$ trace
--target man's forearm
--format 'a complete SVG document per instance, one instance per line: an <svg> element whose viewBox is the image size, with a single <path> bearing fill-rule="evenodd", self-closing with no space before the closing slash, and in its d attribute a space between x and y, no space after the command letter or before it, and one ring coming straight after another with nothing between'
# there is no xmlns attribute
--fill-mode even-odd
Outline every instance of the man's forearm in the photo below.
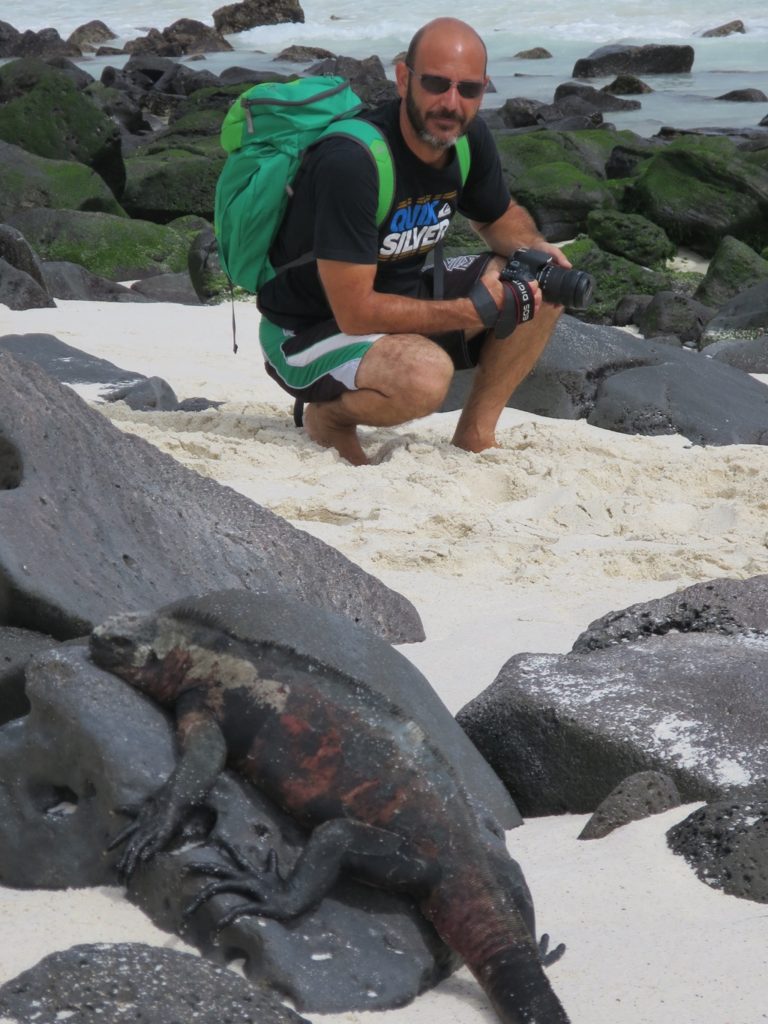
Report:
<svg viewBox="0 0 768 1024"><path fill-rule="evenodd" d="M342 320L337 317L341 329L350 334L362 334L372 332L391 334L414 334L427 335L460 329L476 330L482 328L482 322L470 299L464 298L448 300L417 299L404 296L373 291L365 303L347 310Z"/></svg>

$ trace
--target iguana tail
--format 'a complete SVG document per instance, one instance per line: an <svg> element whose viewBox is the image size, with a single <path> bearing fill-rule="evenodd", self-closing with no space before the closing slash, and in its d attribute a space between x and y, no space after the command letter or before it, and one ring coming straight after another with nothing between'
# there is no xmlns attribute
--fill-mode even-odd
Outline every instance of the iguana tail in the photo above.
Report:
<svg viewBox="0 0 768 1024"><path fill-rule="evenodd" d="M502 1024L569 1024L569 1018L550 984L543 967L537 945L517 908L499 886L490 880L478 879L476 871L468 870L459 877L444 877L422 903L422 909L444 941L462 957L486 993Z"/></svg>

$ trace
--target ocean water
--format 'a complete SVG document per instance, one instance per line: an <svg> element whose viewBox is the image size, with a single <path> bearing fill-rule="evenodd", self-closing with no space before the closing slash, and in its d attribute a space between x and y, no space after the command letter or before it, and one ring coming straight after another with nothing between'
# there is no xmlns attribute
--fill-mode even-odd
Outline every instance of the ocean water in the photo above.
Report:
<svg viewBox="0 0 768 1024"><path fill-rule="evenodd" d="M483 36L489 49L489 72L496 90L485 97L484 106L494 108L513 95L550 101L557 85L570 79L575 61L603 45L615 43L688 43L695 49L694 65L690 74L647 77L655 92L638 98L643 105L639 111L606 115L612 123L650 137L665 125L680 127L755 127L768 113L768 103L740 103L716 99L735 88L758 88L768 95L768 3L764 0L740 0L739 7L725 7L717 0L551 0L525 5L489 0L468 18ZM296 71L296 66L273 62L283 48L294 43L321 46L335 53L360 58L378 54L391 75L393 58L404 49L415 29L436 15L466 16L466 5L450 0L438 6L426 0L393 0L384 6L361 4L359 0L301 0L306 23L266 26L228 37L236 52L207 55L207 65L214 73L233 65ZM65 39L74 28L94 18L102 19L122 42L143 34L151 27L162 29L184 16L210 24L218 0L78 0L65 4L58 0L26 0L24 6L0 2L0 18L22 30L55 27ZM747 32L722 38L702 38L702 32L736 18L743 20ZM120 66L126 58L111 57L86 59L81 64L97 77L106 64ZM537 46L545 47L553 58L533 61L514 58L517 52ZM588 82L600 88L608 78Z"/></svg>

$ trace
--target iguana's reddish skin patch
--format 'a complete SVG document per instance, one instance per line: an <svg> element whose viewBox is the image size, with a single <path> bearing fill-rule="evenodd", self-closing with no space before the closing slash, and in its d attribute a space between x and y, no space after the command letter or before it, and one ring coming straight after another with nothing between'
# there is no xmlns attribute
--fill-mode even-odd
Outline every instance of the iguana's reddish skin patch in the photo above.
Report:
<svg viewBox="0 0 768 1024"><path fill-rule="evenodd" d="M346 677L274 645L245 642L226 633L226 626L177 609L172 616L119 616L95 630L91 642L92 660L176 710L182 755L174 775L115 842L126 844L119 866L125 875L164 846L186 813L211 787L226 760L298 821L314 830L291 879L248 874L254 900L234 912L288 918L318 903L336 877L330 865L337 863L367 881L410 892L444 941L462 957L482 985L503 1024L568 1024L568 1017L548 982L534 937L532 903L520 869L500 842L492 844L446 759L396 706ZM228 881L210 882L201 898L227 891Z"/></svg>

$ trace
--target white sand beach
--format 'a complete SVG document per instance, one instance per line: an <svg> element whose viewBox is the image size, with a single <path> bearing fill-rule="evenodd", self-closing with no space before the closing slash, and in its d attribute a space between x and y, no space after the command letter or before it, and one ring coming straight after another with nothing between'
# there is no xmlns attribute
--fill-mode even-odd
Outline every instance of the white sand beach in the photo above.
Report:
<svg viewBox="0 0 768 1024"><path fill-rule="evenodd" d="M498 434L499 448L476 456L449 445L456 414L440 414L403 427L362 431L372 465L355 469L313 443L292 424L290 399L265 375L258 347L256 306L237 304L239 353L233 355L229 307L58 302L57 308L14 312L0 305L0 335L44 332L132 371L165 377L180 398L202 395L226 404L202 413L135 413L122 403L99 406L119 428L142 436L187 466L234 488L327 542L412 600L422 616L428 640L400 648L422 670L453 713L490 684L506 659L519 652L565 652L590 621L607 612L714 577L747 577L768 571L768 447L695 448L684 437L630 437L571 421L551 420L506 409ZM584 816L532 819L507 835L510 851L522 864L536 903L539 928L569 947L549 975L574 1024L755 1024L768 1019L764 980L768 958L768 910L762 905L725 896L706 887L665 845L664 831L689 813L689 806L637 823L598 841L577 841ZM184 949L110 888L62 892L0 890L0 984L51 952L81 942L136 940ZM307 1017L337 1024L440 1022L444 1024L490 1024L495 1019L472 977L464 969L436 989L397 1012Z"/></svg>

